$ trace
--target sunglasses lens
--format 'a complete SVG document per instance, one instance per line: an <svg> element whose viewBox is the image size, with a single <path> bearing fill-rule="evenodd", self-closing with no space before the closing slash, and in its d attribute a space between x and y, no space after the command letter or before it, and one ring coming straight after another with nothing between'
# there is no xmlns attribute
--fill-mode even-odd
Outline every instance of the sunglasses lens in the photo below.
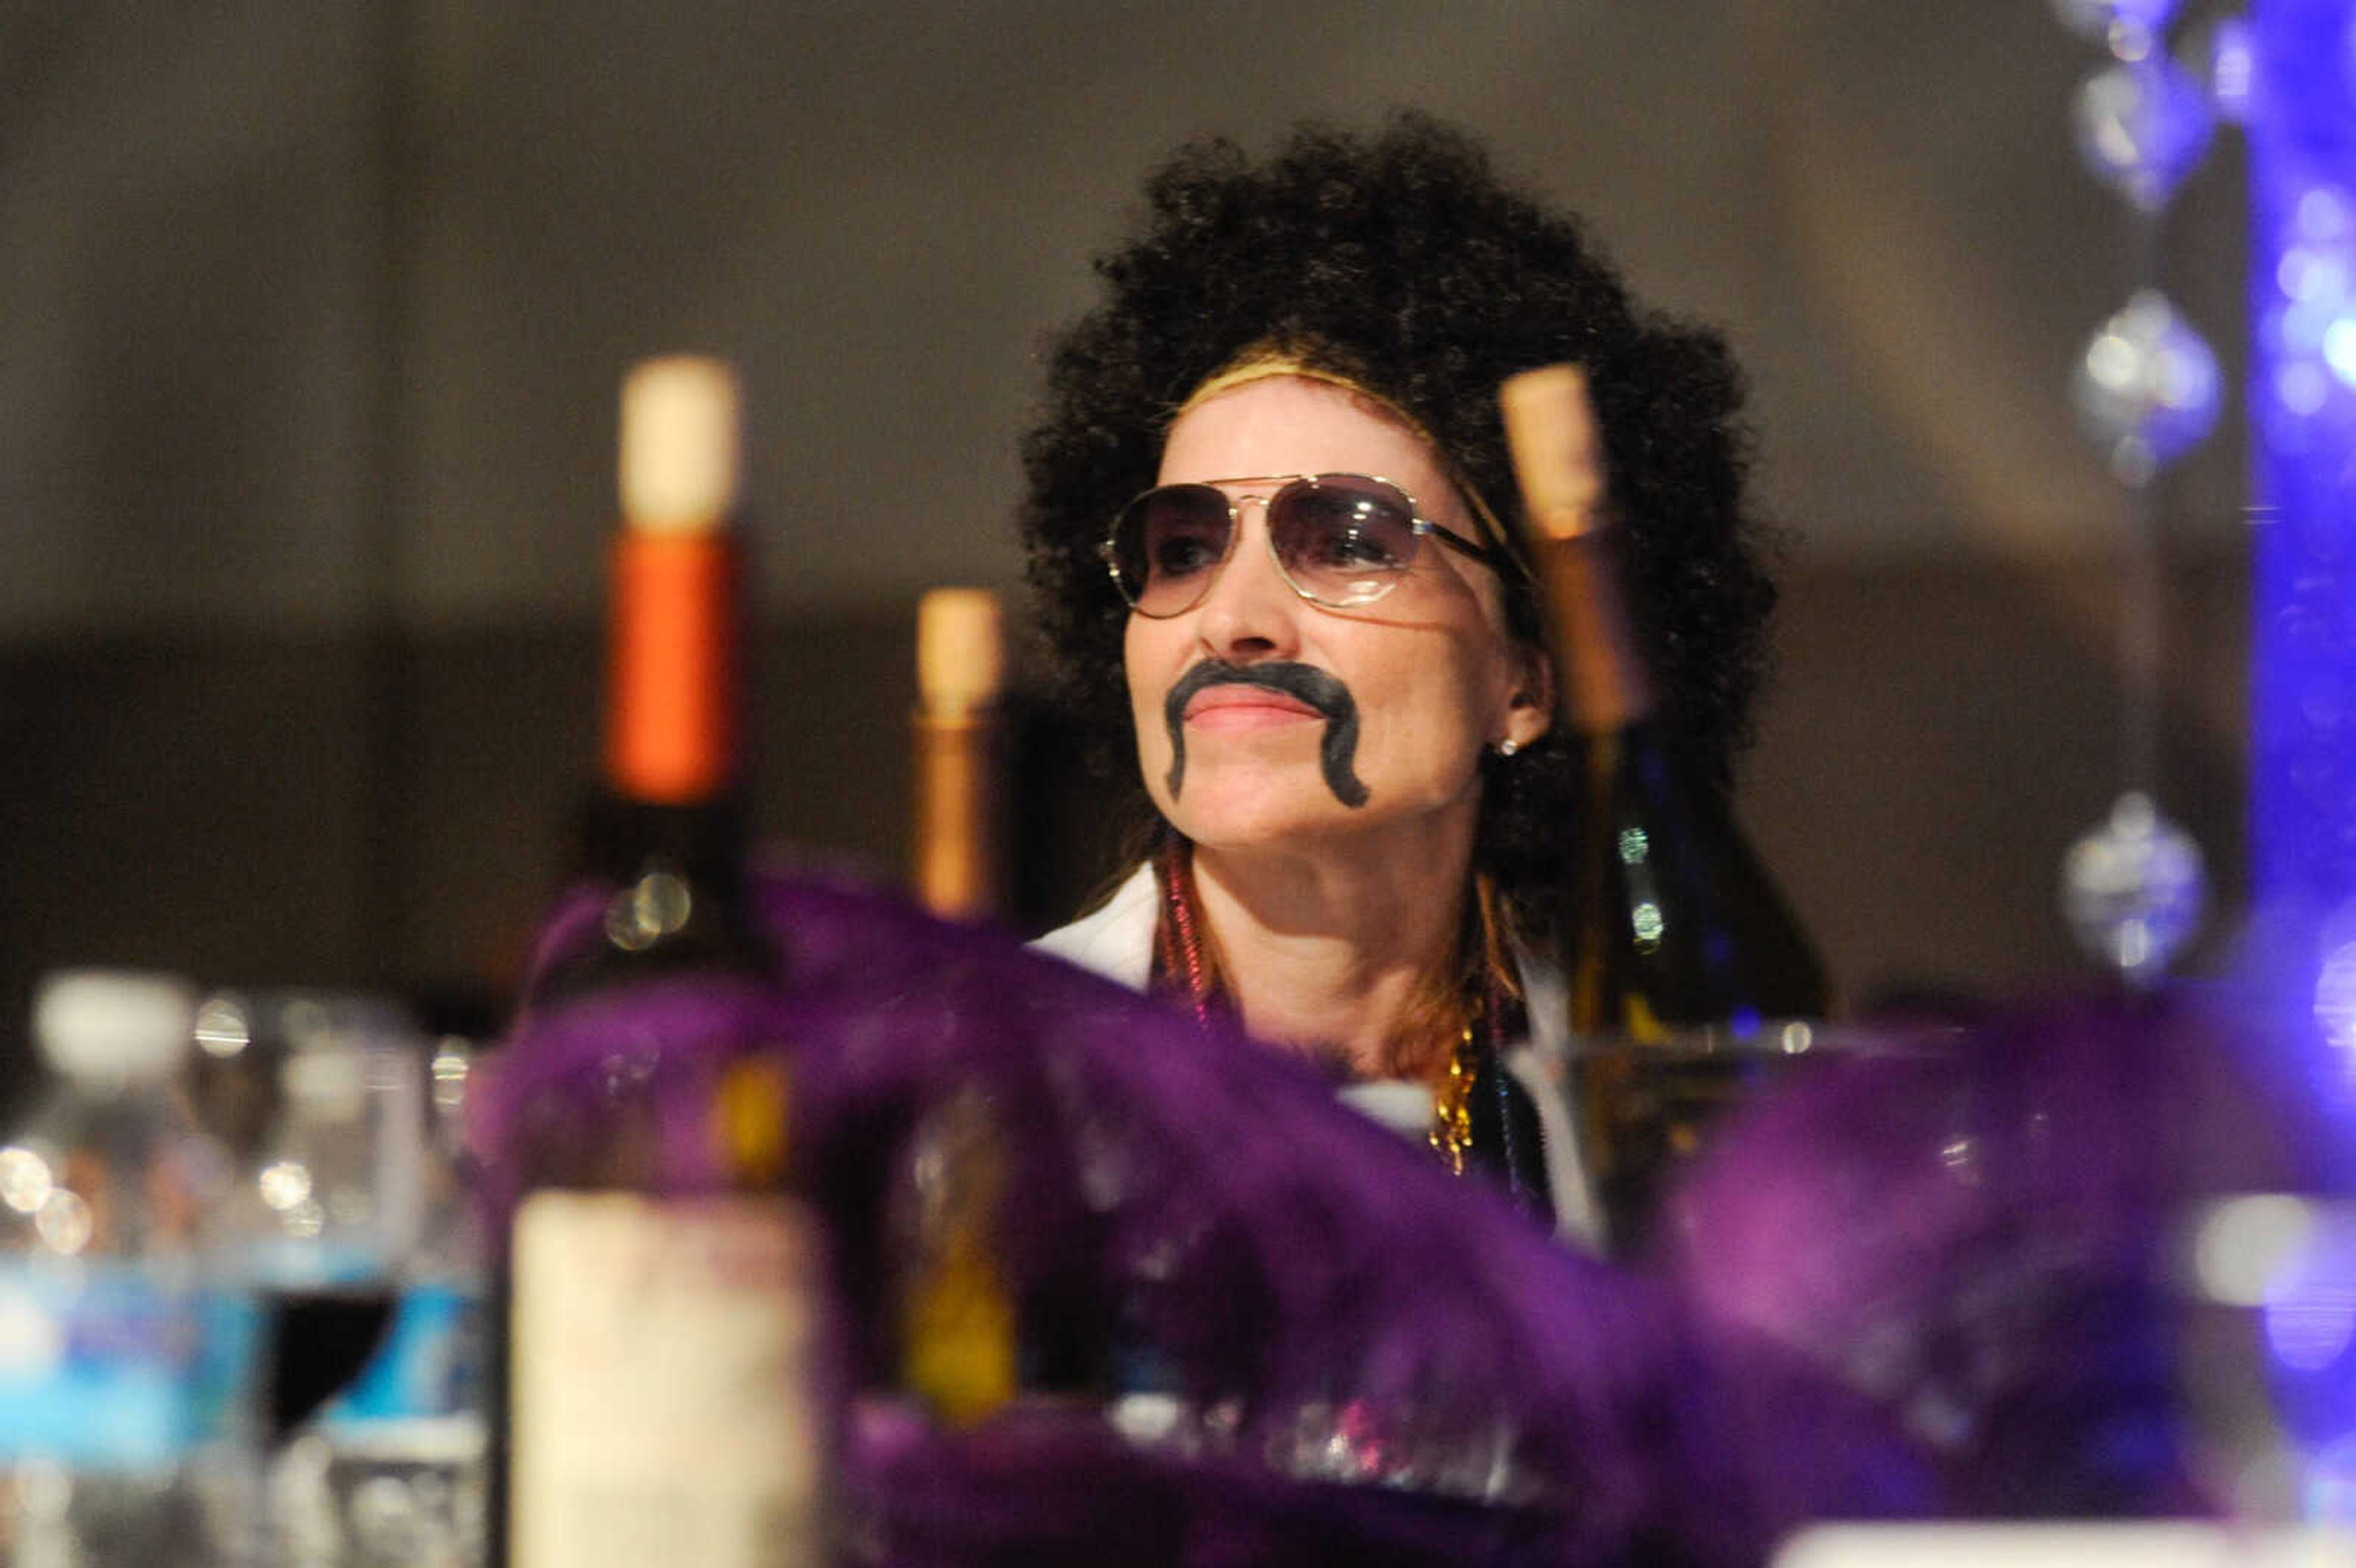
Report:
<svg viewBox="0 0 2356 1568"><path fill-rule="evenodd" d="M1178 485L1160 487L1137 498L1121 514L1113 531L1111 560L1121 591L1138 611L1151 617L1180 613L1199 598L1229 548L1233 523L1225 494L1207 485Z"/></svg>
<svg viewBox="0 0 2356 1568"><path fill-rule="evenodd" d="M1326 475L1297 482L1282 490L1269 505L1269 524L1279 560L1298 589L1313 601L1334 608L1363 604L1382 596L1411 565L1419 547L1413 504L1404 493L1381 481L1353 475Z"/></svg>

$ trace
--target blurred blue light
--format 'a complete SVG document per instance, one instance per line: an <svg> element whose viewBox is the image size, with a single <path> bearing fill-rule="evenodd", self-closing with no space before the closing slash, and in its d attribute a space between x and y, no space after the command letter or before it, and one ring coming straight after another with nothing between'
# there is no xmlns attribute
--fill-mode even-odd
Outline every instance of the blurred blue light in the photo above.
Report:
<svg viewBox="0 0 2356 1568"><path fill-rule="evenodd" d="M2254 76L2254 62L2249 30L2242 17L2226 17L2219 23L2212 43L2210 62L2210 91L2219 117L2238 123L2246 119Z"/></svg>
<svg viewBox="0 0 2356 1568"><path fill-rule="evenodd" d="M2302 1518L2311 1522L2344 1522L2356 1518L2356 1439L2344 1438L2324 1446L2307 1462L2302 1478Z"/></svg>
<svg viewBox="0 0 2356 1568"><path fill-rule="evenodd" d="M2342 1281L2328 1286L2309 1285L2286 1292L2268 1303L2265 1310L2265 1331L2272 1354L2281 1368L2294 1373L2315 1373L2333 1366L2356 1337L2356 1290Z"/></svg>
<svg viewBox="0 0 2356 1568"><path fill-rule="evenodd" d="M2337 299L2308 297L2297 300L2283 313L2279 346L2285 353L2303 357L2314 357L2321 352L2325 335L2331 323L2337 319Z"/></svg>
<svg viewBox="0 0 2356 1568"><path fill-rule="evenodd" d="M2147 211L2158 211L2202 157L2213 129L2214 114L2204 88L2164 53L2128 63L2121 60L2094 73L2082 83L2072 107L2081 161L2096 178Z"/></svg>
<svg viewBox="0 0 2356 1568"><path fill-rule="evenodd" d="M2337 302L2346 297L2348 274L2343 258L2329 249L2300 245L2286 252L2276 271L2278 285L2286 298L2302 303L2322 301Z"/></svg>
<svg viewBox="0 0 2356 1568"><path fill-rule="evenodd" d="M2346 200L2335 186L2327 181L2309 186L2298 192L2294 210L2296 231L2301 237L2329 242L2343 237L2348 227Z"/></svg>
<svg viewBox="0 0 2356 1568"><path fill-rule="evenodd" d="M2322 335L2322 354L2334 374L2343 382L2356 387L2356 316L2342 315L2332 321Z"/></svg>
<svg viewBox="0 0 2356 1568"><path fill-rule="evenodd" d="M2341 701L2314 697L2344 689L2356 594L2356 399L2334 395L2334 380L2356 388L2356 228L2348 192L2356 187L2356 78L2350 46L2356 0L2254 0L2234 68L2249 84L2244 116L2250 155L2252 354L2250 407L2257 510L2282 525L2255 530L2251 793L2254 895L2263 907L2312 911L2305 933L2316 938L2325 917L2356 895L2356 741ZM2311 941L2300 944L2304 972L2281 976L2295 994L2318 998L2325 952ZM2347 1030L2342 987L2335 982L2322 1023Z"/></svg>
<svg viewBox="0 0 2356 1568"><path fill-rule="evenodd" d="M2327 379L2311 361L2298 360L2286 364L2276 377L2276 394L2283 407L2293 415L2300 417L2313 414L2319 410L2329 391Z"/></svg>
<svg viewBox="0 0 2356 1568"><path fill-rule="evenodd" d="M2349 1464L2356 1408L2356 1211L2340 1203L2318 1203L2280 1196L2233 1200L2211 1211L2202 1230L2218 1232L2219 1249L2244 1253L2235 1272L2248 1276L2228 1283L2259 1286L2259 1323L2271 1413L2301 1463L2308 1482L2340 1487L2356 1475ZM2217 1301L2245 1298L2211 1296Z"/></svg>

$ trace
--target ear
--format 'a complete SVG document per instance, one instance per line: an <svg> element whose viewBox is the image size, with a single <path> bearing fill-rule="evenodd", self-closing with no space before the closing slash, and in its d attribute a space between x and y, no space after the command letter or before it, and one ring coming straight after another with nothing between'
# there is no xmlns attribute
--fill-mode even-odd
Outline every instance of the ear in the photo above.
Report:
<svg viewBox="0 0 2356 1568"><path fill-rule="evenodd" d="M1517 747L1526 747L1550 732L1556 715L1556 679L1550 657L1539 649L1525 645L1516 645L1515 683L1509 695L1503 738L1512 740Z"/></svg>

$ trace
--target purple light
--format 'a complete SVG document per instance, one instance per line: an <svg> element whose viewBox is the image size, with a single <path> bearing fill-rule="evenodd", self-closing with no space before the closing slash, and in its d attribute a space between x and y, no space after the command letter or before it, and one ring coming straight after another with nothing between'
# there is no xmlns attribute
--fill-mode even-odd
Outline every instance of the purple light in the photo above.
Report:
<svg viewBox="0 0 2356 1568"><path fill-rule="evenodd" d="M2086 38L2104 43L2123 59L2141 59L2164 33L2181 0L2053 0L2055 13L2064 25Z"/></svg>
<svg viewBox="0 0 2356 1568"><path fill-rule="evenodd" d="M2247 119L2254 69L2253 54L2248 27L2241 17L2228 17L2220 22L2212 37L2208 62L2211 95L2219 117L2238 124Z"/></svg>
<svg viewBox="0 0 2356 1568"><path fill-rule="evenodd" d="M2215 118L2204 91L2163 53L2131 62L2117 61L2085 80L2075 99L2074 118L2080 155L2089 172L2146 211L2158 212L2205 153Z"/></svg>
<svg viewBox="0 0 2356 1568"><path fill-rule="evenodd" d="M2288 923L2310 938L2356 900L2356 0L2256 0L2246 27L2244 115L2251 156L2253 358L2248 408L2254 439L2256 495L2252 786L2253 891L2263 908L2307 912ZM2285 977L2308 996L2323 976L2320 946L2308 946Z"/></svg>

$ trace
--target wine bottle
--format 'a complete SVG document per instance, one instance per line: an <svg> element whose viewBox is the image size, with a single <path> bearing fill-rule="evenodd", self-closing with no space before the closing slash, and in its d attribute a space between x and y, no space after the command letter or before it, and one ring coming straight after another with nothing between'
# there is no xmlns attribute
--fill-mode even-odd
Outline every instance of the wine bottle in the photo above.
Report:
<svg viewBox="0 0 2356 1568"><path fill-rule="evenodd" d="M1009 1159L1003 1129L989 1099L977 1084L957 1088L923 1117L913 1135L892 1205L899 1388L903 1392L950 1425L968 1426L993 1413L1015 1396L1019 1376L1018 1315L1002 1247Z"/></svg>
<svg viewBox="0 0 2356 1568"><path fill-rule="evenodd" d="M679 356L643 362L626 380L622 400L618 477L624 522L612 542L603 778L584 824L581 871L611 891L598 940L561 956L532 982L529 1008L655 975L711 970L774 977L778 961L749 910L745 880L747 829L741 775L741 542L734 522L739 486L737 390L731 369L718 361Z"/></svg>
<svg viewBox="0 0 2356 1568"><path fill-rule="evenodd" d="M648 1568L674 1563L792 1568L825 1561L829 1416L816 1363L825 1306L823 1232L793 1189L786 1148L788 1088L782 1056L759 1041L632 1038L628 1053L693 1051L730 1066L681 1078L717 1084L693 1107L659 1103L664 1074L621 1075L594 1108L549 1106L528 1146L509 1152L525 1188L508 1238L498 1386L502 1392L493 1520L509 1568ZM598 931L546 966L529 996L509 1053L606 1015L643 987L766 987L784 966L749 908L738 739L738 400L732 373L713 360L667 357L637 367L622 393L620 483L625 523L615 547L604 802L593 819L585 869L609 894ZM701 1129L719 1183L681 1191L674 1161L683 1130Z"/></svg>
<svg viewBox="0 0 2356 1568"><path fill-rule="evenodd" d="M966 1083L949 1091L919 1119L905 1154L894 1211L900 1390L952 1426L972 1425L1018 1400L1065 1399L1092 1388L1087 1371L1102 1360L1089 1321L1055 1280L1033 1280L1018 1289L1007 1250L1012 1148L996 1104L981 1083ZM1000 699L1004 659L1000 603L996 594L977 589L937 589L919 603L916 636L918 698L913 723L916 804L912 883L920 904L945 920L976 920L1000 913L1004 894Z"/></svg>
<svg viewBox="0 0 2356 1568"><path fill-rule="evenodd" d="M1619 533L1607 503L1598 438L1581 371L1558 364L1506 380L1501 400L1528 521L1528 545L1548 610L1554 658L1583 785L1564 922L1574 1053L1572 1074L1585 1157L1612 1247L1630 1251L1641 1242L1652 1198L1666 1168L1696 1147L1708 1120L1759 1083L1778 1058L1805 1050L1827 1004L1823 966L1784 899L1731 818L1723 793L1693 771L1649 675L1644 635L1622 587Z"/></svg>
<svg viewBox="0 0 2356 1568"><path fill-rule="evenodd" d="M1003 887L1000 806L999 707L1003 659L1000 605L996 594L979 589L936 589L919 601L916 633L917 700L912 728L916 789L911 883L919 903L945 919L969 920L999 913Z"/></svg>

